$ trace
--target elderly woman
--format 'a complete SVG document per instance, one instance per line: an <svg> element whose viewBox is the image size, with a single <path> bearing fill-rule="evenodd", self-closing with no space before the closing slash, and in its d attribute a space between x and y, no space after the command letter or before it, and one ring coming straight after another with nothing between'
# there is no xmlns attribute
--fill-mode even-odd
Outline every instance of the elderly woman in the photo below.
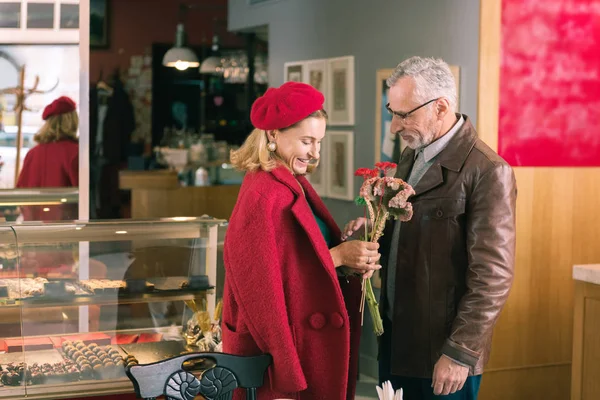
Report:
<svg viewBox="0 0 600 400"><path fill-rule="evenodd" d="M309 85L291 82L269 90L252 105L251 119L255 129L238 151L232 153L232 163L246 173L230 222L225 242L224 255L226 274L222 322L224 352L245 356L269 353L274 358L265 383L258 393L258 399L318 399L339 400L354 399L360 329L360 274L370 276L379 266L378 244L360 241L340 242L341 232L320 198L305 177L319 160L320 144L325 135L327 115L323 109L324 96ZM351 274L338 273L341 265Z"/></svg>
<svg viewBox="0 0 600 400"><path fill-rule="evenodd" d="M16 187L21 188L41 188L78 187L78 157L79 153L77 133L79 120L74 101L64 96L55 100L44 109L42 118L45 122L33 139L39 143L27 153ZM28 206L23 208L24 219L29 221L77 219L77 207L72 205L48 206Z"/></svg>

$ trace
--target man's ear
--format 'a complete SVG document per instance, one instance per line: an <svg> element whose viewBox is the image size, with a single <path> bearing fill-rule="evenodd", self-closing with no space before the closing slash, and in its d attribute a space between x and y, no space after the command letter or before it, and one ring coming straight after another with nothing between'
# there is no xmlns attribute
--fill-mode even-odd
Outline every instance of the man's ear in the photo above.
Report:
<svg viewBox="0 0 600 400"><path fill-rule="evenodd" d="M436 102L436 114L438 119L442 120L450 111L450 106L449 102L447 98L442 97L437 101Z"/></svg>

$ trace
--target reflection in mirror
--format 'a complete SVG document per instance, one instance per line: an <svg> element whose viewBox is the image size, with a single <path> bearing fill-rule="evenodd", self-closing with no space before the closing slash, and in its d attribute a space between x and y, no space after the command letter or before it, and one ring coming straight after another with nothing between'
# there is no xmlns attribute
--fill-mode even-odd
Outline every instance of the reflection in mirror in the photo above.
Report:
<svg viewBox="0 0 600 400"><path fill-rule="evenodd" d="M38 45L20 44L18 45L0 45L0 153L1 157L0 174L0 188L14 188L20 177L27 155L32 148L40 145L40 135L36 136L44 126L43 110L58 97L67 96L72 99L75 105L79 105L79 50L77 44ZM75 153L74 168L78 169L77 152L63 150L55 152L44 161L36 164L31 176L19 187L73 187L78 185L66 179L49 179L48 175L52 175L52 166L57 166L62 163L71 162ZM75 139L78 131L75 127ZM57 129L49 129L55 133Z"/></svg>

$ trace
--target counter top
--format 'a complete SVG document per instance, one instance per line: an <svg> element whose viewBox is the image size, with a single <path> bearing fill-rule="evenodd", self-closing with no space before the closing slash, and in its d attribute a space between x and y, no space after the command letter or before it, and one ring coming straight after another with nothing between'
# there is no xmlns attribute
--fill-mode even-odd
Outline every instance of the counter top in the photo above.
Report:
<svg viewBox="0 0 600 400"><path fill-rule="evenodd" d="M576 280L582 281L594 284L600 285L600 264L588 264L586 265L575 265L573 268L573 278Z"/></svg>

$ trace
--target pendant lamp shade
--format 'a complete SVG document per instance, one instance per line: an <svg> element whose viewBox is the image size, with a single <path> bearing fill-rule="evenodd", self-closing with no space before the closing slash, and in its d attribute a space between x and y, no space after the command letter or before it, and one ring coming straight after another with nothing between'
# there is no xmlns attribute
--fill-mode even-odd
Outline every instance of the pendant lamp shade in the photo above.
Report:
<svg viewBox="0 0 600 400"><path fill-rule="evenodd" d="M184 70L191 67L198 67L200 64L198 58L192 49L185 47L185 33L183 24L177 24L176 41L175 46L168 50L164 56L162 62L164 66L177 68L179 70Z"/></svg>
<svg viewBox="0 0 600 400"><path fill-rule="evenodd" d="M221 65L221 58L216 56L212 56L207 58L202 62L202 63L200 67L200 73L207 74L218 74L220 73Z"/></svg>
<svg viewBox="0 0 600 400"><path fill-rule="evenodd" d="M219 38L216 33L213 35L211 51L212 49L212 55L204 60L200 66L200 73L205 74L220 75L222 72L222 63L221 58L219 55Z"/></svg>

